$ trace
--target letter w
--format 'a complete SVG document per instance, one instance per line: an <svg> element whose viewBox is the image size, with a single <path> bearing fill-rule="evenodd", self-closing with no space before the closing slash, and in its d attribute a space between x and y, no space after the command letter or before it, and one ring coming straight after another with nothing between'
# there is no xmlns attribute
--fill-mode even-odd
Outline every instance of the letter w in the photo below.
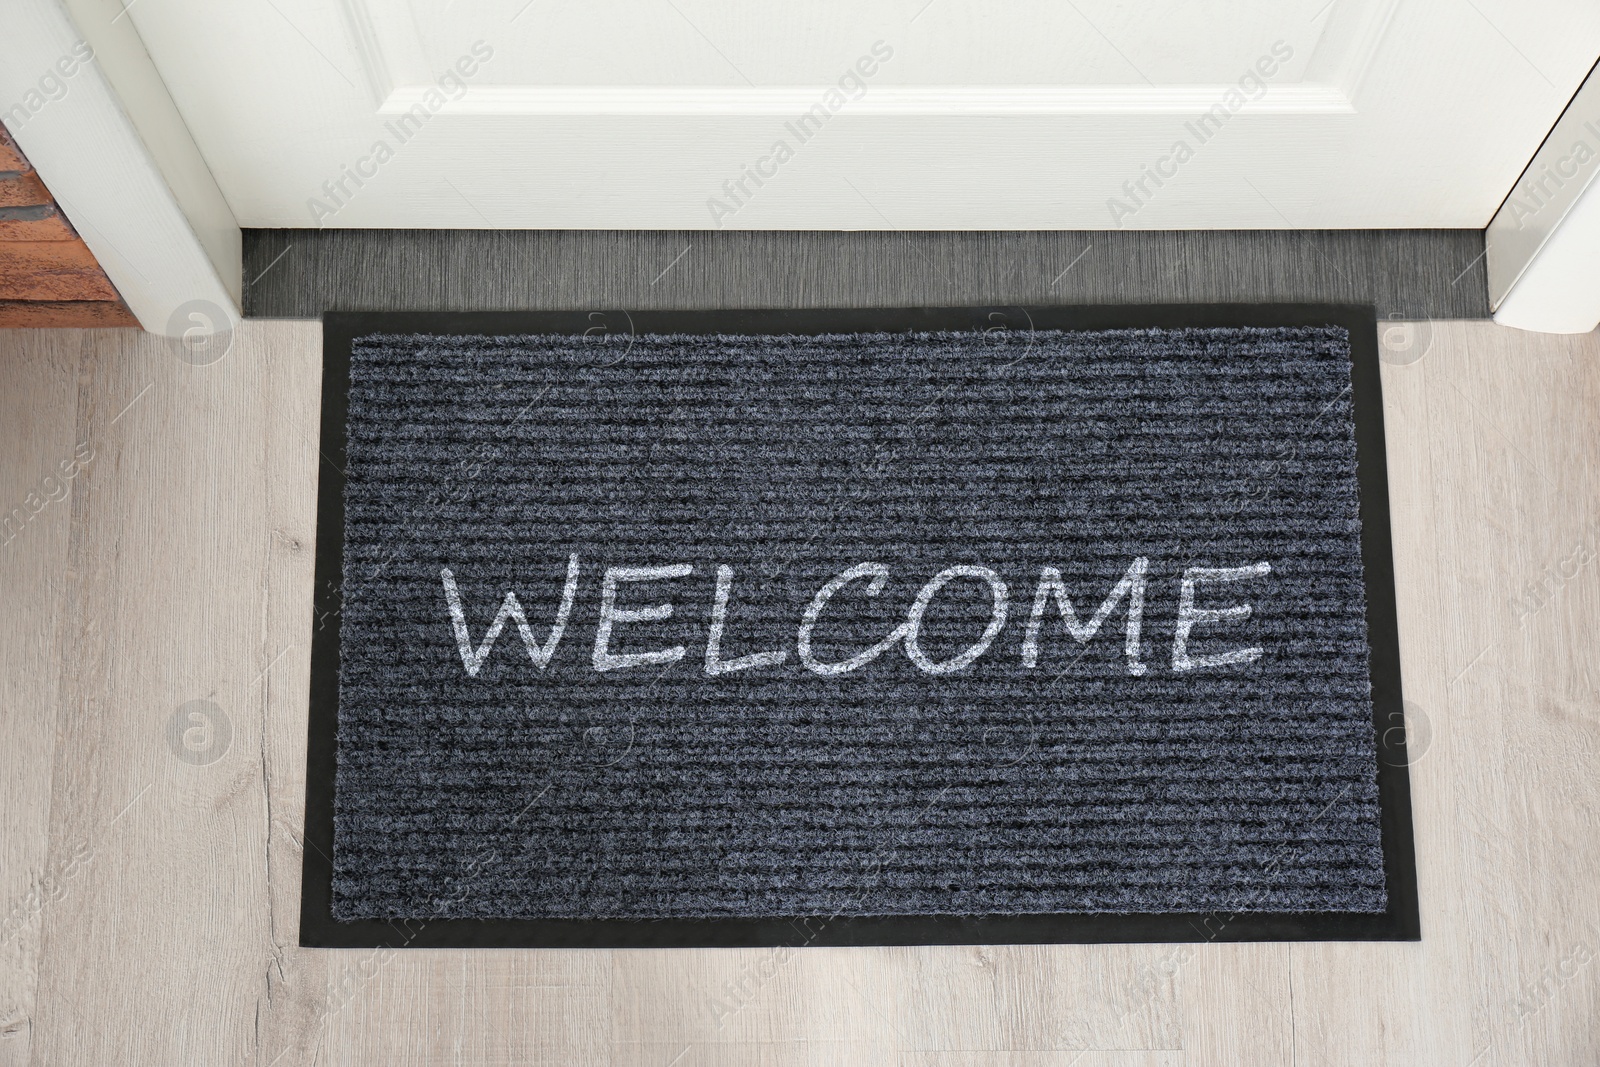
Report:
<svg viewBox="0 0 1600 1067"><path fill-rule="evenodd" d="M533 663L542 671L549 664L564 632L575 598L579 568L578 555L572 554L569 558L566 580L561 603L555 619L543 646L536 644L526 616L514 591L508 591L500 608L478 648L474 651L455 579L449 568L441 569L441 576L463 665L469 676L476 677L508 619L514 620Z"/></svg>

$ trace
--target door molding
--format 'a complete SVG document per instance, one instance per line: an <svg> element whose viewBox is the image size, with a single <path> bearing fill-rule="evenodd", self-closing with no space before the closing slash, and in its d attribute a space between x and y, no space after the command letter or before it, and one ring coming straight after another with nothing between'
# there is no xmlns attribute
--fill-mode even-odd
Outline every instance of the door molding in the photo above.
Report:
<svg viewBox="0 0 1600 1067"><path fill-rule="evenodd" d="M1537 332L1586 333L1600 323L1600 190L1600 71L1597 62L1485 230L1489 293L1496 323Z"/></svg>
<svg viewBox="0 0 1600 1067"><path fill-rule="evenodd" d="M1096 84L882 84L851 106L852 114L864 116L1053 116L1135 114L1150 115L1202 115L1235 87L1227 82L1185 84L1131 81ZM724 84L480 84L449 108L452 115L535 116L703 116L790 115L808 109L827 85L747 85L731 80ZM1238 109L1249 114L1350 114L1400 0L1360 0L1326 12L1310 42L1295 42L1312 56L1310 81L1273 85L1272 91ZM414 19L395 17L394 0L339 0L370 93L379 114L403 114L437 89L425 32Z"/></svg>
<svg viewBox="0 0 1600 1067"><path fill-rule="evenodd" d="M0 40L0 116L141 325L148 331L173 336L228 329L238 320L242 286L241 234L235 219L122 5L113 0L32 0L8 10Z"/></svg>

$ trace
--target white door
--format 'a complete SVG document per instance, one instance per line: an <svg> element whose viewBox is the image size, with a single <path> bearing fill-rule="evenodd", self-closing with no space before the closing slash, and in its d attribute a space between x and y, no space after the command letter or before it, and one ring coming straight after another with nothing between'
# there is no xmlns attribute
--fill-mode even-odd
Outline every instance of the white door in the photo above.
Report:
<svg viewBox="0 0 1600 1067"><path fill-rule="evenodd" d="M136 0L127 10L241 225L249 227L738 228L861 229L1483 227L1600 53L1600 6L1589 0L1232 0L1228 3L1106 0L613 0L451 0Z"/></svg>

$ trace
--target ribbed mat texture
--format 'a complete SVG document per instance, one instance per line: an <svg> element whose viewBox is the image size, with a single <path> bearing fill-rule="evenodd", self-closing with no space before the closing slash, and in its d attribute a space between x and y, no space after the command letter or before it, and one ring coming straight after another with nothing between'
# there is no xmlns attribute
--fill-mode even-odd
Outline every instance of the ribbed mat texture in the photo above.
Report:
<svg viewBox="0 0 1600 1067"><path fill-rule="evenodd" d="M335 918L619 918L1222 912L1382 912L1386 903L1369 683L1348 337L1337 327L803 336L365 336L352 345L332 905Z"/></svg>

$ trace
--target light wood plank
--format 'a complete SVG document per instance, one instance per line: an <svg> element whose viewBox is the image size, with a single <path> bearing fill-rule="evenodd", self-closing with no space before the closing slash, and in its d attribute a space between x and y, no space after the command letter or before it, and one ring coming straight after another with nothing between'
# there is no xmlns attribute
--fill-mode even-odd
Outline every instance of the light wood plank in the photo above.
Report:
<svg viewBox="0 0 1600 1067"><path fill-rule="evenodd" d="M615 1047L612 1063L625 1067L807 1067L824 1063L832 1067L889 1067L906 1061L897 1059L893 1044L881 1044L864 1039L855 1042L823 1041L789 1042L750 1042L679 1045L646 1042Z"/></svg>
<svg viewBox="0 0 1600 1067"><path fill-rule="evenodd" d="M620 1033L649 1033L685 1045L849 1041L855 1035L875 1033L902 1050L1148 1048L1176 1047L1180 1035L1170 985L1137 979L1157 971L1158 946L935 946L918 948L816 948L793 952L770 949L619 953L614 997Z"/></svg>
<svg viewBox="0 0 1600 1067"><path fill-rule="evenodd" d="M1289 960L1290 946L1283 944L1216 944L1172 946L1166 962L1182 990L1182 1041L1188 1067L1275 1067L1292 1061L1294 1044Z"/></svg>
<svg viewBox="0 0 1600 1067"><path fill-rule="evenodd" d="M1027 1051L978 1051L918 1053L901 1058L901 1067L1185 1067L1184 1052L1175 1050L1088 1050L1047 1052Z"/></svg>
<svg viewBox="0 0 1600 1067"><path fill-rule="evenodd" d="M86 840L94 860L76 882L72 905L45 914L35 1044L40 1062L240 1062L252 1041L254 997L263 989L270 951L261 778L262 572L265 546L262 431L237 432L258 404L268 352L200 369L178 360L170 344L144 334L92 334L81 375L77 433L104 440L103 457L87 473L74 512L69 566L60 588L65 625L50 824L53 855ZM181 705L209 701L210 719L174 724ZM151 1025L151 1005L181 1005L175 1025Z"/></svg>
<svg viewBox="0 0 1600 1067"><path fill-rule="evenodd" d="M1450 378L1449 397L1470 410L1470 420L1445 409L1431 423L1435 455L1473 450L1485 475L1476 487L1462 480L1440 485L1442 524L1459 547L1443 606L1485 650L1477 664L1452 671L1445 707L1457 731L1449 750L1454 775L1451 810L1462 876L1454 895L1464 903L1464 949L1474 1023L1472 1055L1482 1064L1593 1062L1597 1047L1594 1009L1600 986L1588 965L1573 965L1581 949L1600 950L1600 896L1583 888L1596 884L1600 815L1600 691L1594 686L1593 651L1600 639L1600 573L1591 550L1600 515L1596 505L1600 446L1593 429L1600 402L1600 337L1554 338L1475 326L1438 370ZM1519 592L1543 575L1545 592L1518 605Z"/></svg>
<svg viewBox="0 0 1600 1067"><path fill-rule="evenodd" d="M0 342L0 473L0 579L7 607L0 611L0 1066L28 1064L32 1054L42 916L68 902L82 869L83 855L74 848L53 856L49 844L50 789L56 737L51 725L61 677L61 584L67 573L70 520L81 480L96 461L95 442L76 438L77 373L84 336L72 332L31 336L27 359L10 359Z"/></svg>
<svg viewBox="0 0 1600 1067"><path fill-rule="evenodd" d="M320 398L320 331L314 323L285 323L266 330L249 323L235 336L235 347L217 367L236 361L263 363L262 391L255 402L264 423L277 430L256 435L265 500L264 525L256 532L264 565L261 576L263 642L254 659L262 671L260 775L267 784L262 811L269 957L254 1007L258 1017L251 1050L259 1063L312 1063L333 1019L363 994L372 977L391 962L386 953L307 953L297 949L303 839L311 602L314 583L315 499L319 460L316 444Z"/></svg>
<svg viewBox="0 0 1600 1067"><path fill-rule="evenodd" d="M1386 367L1391 473L1398 501L1396 554L1407 696L1426 717L1433 737L1412 767L1424 941L1418 946L1300 945L1292 949L1297 1054L1304 1060L1343 1064L1585 1063L1592 1043L1594 982L1583 967L1554 985L1544 1003L1558 1005L1537 1029L1518 1016L1523 992L1592 938L1600 908L1594 894L1572 890L1595 881L1600 862L1594 831L1600 790L1592 771L1600 741L1600 701L1582 676L1600 632L1593 609L1600 582L1596 567L1575 568L1546 607L1524 618L1516 602L1520 589L1551 559L1565 558L1595 520L1599 337L1563 338L1522 334L1481 323L1433 324L1432 348L1420 362Z"/></svg>

